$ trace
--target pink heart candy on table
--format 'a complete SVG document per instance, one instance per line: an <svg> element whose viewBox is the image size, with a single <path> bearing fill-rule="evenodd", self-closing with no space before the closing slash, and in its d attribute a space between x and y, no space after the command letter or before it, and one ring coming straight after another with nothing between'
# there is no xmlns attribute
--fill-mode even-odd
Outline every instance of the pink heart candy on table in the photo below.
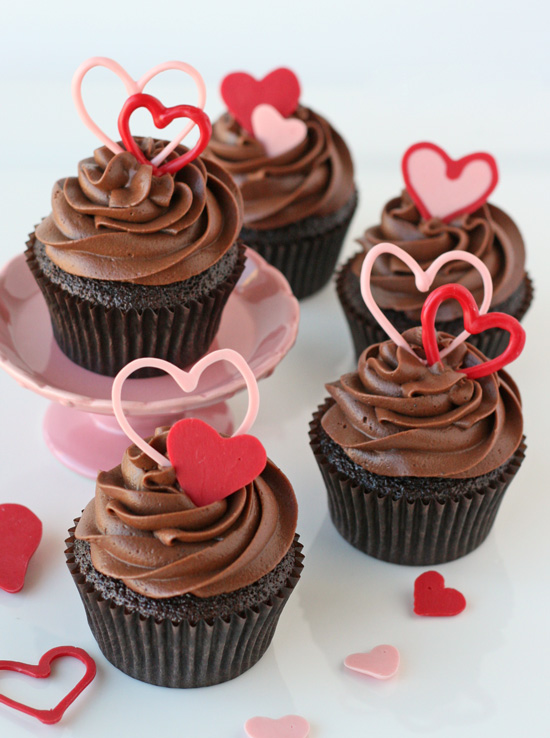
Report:
<svg viewBox="0 0 550 738"><path fill-rule="evenodd" d="M394 676L398 671L400 660L400 655L398 650L394 646L388 645L378 645L369 652L361 653L357 653L350 655L345 659L344 664L348 669L365 674L380 680L385 680Z"/></svg>
<svg viewBox="0 0 550 738"><path fill-rule="evenodd" d="M86 109L82 97L81 85L84 77L90 69L99 66L105 67L116 74L122 81L129 96L142 92L146 85L156 76L167 70L180 70L189 75L194 81L198 91L198 100L197 107L203 109L206 101L206 89L204 81L198 71L189 64L179 61L170 61L159 64L149 70L138 80L134 80L118 62L106 57L93 57L83 62L74 73L71 87L73 99L78 113L85 124L99 140L115 154L121 153L125 150L105 134L93 120ZM191 120L182 130L151 162L154 166L158 166L177 146L196 124Z"/></svg>
<svg viewBox="0 0 550 738"><path fill-rule="evenodd" d="M305 122L297 118L284 118L272 105L262 104L254 108L251 117L254 137L261 142L268 156L274 158L285 153L300 144L307 136L307 126Z"/></svg>
<svg viewBox="0 0 550 738"><path fill-rule="evenodd" d="M402 160L402 170L407 190L424 219L437 218L449 222L459 215L473 212L483 204L497 185L498 179L498 169L493 157L486 153L474 153L457 160L451 159L444 150L432 143L422 142L409 147Z"/></svg>
<svg viewBox="0 0 550 738"><path fill-rule="evenodd" d="M309 723L302 717L297 715L288 715L278 719L272 719L265 717L255 717L250 719L246 722L244 727L246 733L249 738L305 738L309 735L310 729Z"/></svg>

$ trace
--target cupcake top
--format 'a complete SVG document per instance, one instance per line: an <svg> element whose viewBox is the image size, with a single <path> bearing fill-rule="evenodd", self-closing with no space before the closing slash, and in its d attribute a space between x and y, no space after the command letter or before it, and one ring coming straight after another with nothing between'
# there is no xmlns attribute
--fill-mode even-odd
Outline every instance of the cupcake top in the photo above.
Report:
<svg viewBox="0 0 550 738"><path fill-rule="evenodd" d="M223 499L198 508L179 486L173 465L161 467L133 444L125 452L121 465L98 475L95 499L88 504L76 528L75 537L89 542L92 562L95 568L105 575L121 580L132 590L149 597L161 599L189 593L202 598L234 591L255 582L275 568L288 551L294 539L297 519L297 502L290 483L281 471L268 459L264 471L249 484ZM166 455L168 429L160 428L148 442L161 454Z"/></svg>
<svg viewBox="0 0 550 738"><path fill-rule="evenodd" d="M59 180L54 186L52 196L52 213L36 228L36 238L46 246L46 253L53 263L66 272L80 277L148 285L163 285L185 280L208 269L224 255L236 240L242 225L242 198L231 176L213 161L198 157L174 174L155 176L151 165L141 163L128 151L116 154L104 146L94 151L93 157L80 161L77 176ZM167 142L149 138L135 139L148 161L164 148ZM188 150L179 145L165 161L176 158Z"/></svg>
<svg viewBox="0 0 550 738"><path fill-rule="evenodd" d="M244 202L244 227L260 230L280 228L311 216L326 216L334 213L350 201L355 189L353 178L353 165L348 148L341 137L322 116L300 105L291 116L304 122L307 129L306 138L286 152L273 157L268 157L263 144L242 127L230 113L225 114L213 124L213 131L208 150L209 155L231 173L240 188Z"/></svg>
<svg viewBox="0 0 550 738"><path fill-rule="evenodd" d="M499 305L509 298L520 286L525 276L525 248L520 232L509 216L495 206L485 203L471 214L462 214L448 223L436 218L424 219L405 189L400 197L392 199L384 206L380 224L367 229L359 241L367 252L376 244L387 241L394 243L412 255L424 270L441 254L453 250L472 253L481 259L489 269L493 282L493 305ZM425 295L416 289L414 276L402 262L389 255L381 255L374 264L371 281L373 294L380 308L402 311L413 320L419 319ZM483 289L478 271L464 262L450 262L439 271L433 286L454 282L462 284L474 295L478 304L482 301ZM460 316L460 308L452 301L441 307L440 320L451 320ZM359 254L352 263L352 270L359 278L365 254Z"/></svg>
<svg viewBox="0 0 550 738"><path fill-rule="evenodd" d="M360 357L357 371L343 376L339 381L326 385L334 402L322 418L322 427L332 441L341 447L352 461L372 473L389 476L469 478L485 474L504 464L522 442L523 424L520 395L514 382L503 370L478 379L470 379L460 372L460 368L481 363L486 359L478 349L466 343L461 344L437 364L426 366L418 357L424 358L420 327L403 332L403 337L414 350L414 354L388 340L367 348ZM447 334L438 333L438 344L442 350L454 339Z"/></svg>

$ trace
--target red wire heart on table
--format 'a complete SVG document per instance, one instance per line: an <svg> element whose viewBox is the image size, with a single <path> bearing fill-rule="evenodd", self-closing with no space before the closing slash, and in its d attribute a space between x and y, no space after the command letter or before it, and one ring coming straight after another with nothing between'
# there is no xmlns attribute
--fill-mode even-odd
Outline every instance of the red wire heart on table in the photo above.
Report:
<svg viewBox="0 0 550 738"><path fill-rule="evenodd" d="M199 108L189 105L179 105L167 108L156 98L149 94L138 93L129 97L124 104L118 119L118 127L124 145L141 163L153 166L154 176L161 176L165 174L174 174L199 156L208 144L212 131L211 123L207 115ZM198 126L199 132L199 138L195 146L184 154L174 159L169 160L159 167L154 166L146 157L130 133L129 120L133 112L140 108L146 108L151 114L156 127L163 129L177 118L188 118Z"/></svg>
<svg viewBox="0 0 550 738"><path fill-rule="evenodd" d="M167 438L167 451L181 488L191 499L196 506L205 506L222 499L244 487L257 477L265 468L267 458L265 450L259 440L253 436L244 434L228 438L220 436L218 432L204 421L194 418L179 420L171 429Z"/></svg>
<svg viewBox="0 0 550 738"><path fill-rule="evenodd" d="M52 661L62 657L69 657L78 659L85 665L86 670L84 675L75 686L58 704L55 708L47 710L34 708L0 694L0 703L36 718L41 722L47 724L53 724L59 722L66 710L92 681L96 674L96 663L87 652L80 648L69 646L62 646L51 649L40 658L38 665L29 664L13 661L0 661L0 671L11 671L37 678L46 678L50 676Z"/></svg>
<svg viewBox="0 0 550 738"><path fill-rule="evenodd" d="M504 313L494 312L480 315L474 297L464 286L457 284L441 285L427 297L424 303L421 314L422 332L422 339L427 361L430 366L440 361L440 355L435 326L436 313L441 303L448 299L456 299L463 309L464 317L464 327L470 334L477 334L487 329L494 328L500 328L510 333L510 337L508 345L502 354L486 362L469 367L461 367L458 371L463 373L471 379L479 379L499 370L516 359L523 349L525 342L525 332L518 321L513 317Z"/></svg>
<svg viewBox="0 0 550 738"><path fill-rule="evenodd" d="M240 72L231 73L222 80L220 91L223 99L229 110L238 123L252 135L254 134L251 116L253 111L258 105L265 104L271 105L286 119L297 109L300 95L300 85L297 77L293 71L287 68L279 68L266 75L263 79L257 80L248 73Z"/></svg>
<svg viewBox="0 0 550 738"><path fill-rule="evenodd" d="M466 606L465 596L458 590L445 587L445 581L442 575L435 571L429 571L422 574L415 580L414 589L414 614L425 616L453 616L462 612Z"/></svg>

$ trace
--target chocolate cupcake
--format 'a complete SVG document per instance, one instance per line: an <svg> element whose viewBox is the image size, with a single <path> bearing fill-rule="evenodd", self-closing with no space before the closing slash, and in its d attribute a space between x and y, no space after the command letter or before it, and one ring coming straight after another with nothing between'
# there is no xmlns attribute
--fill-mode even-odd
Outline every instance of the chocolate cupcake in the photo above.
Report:
<svg viewBox="0 0 550 738"><path fill-rule="evenodd" d="M519 389L503 370L477 379L469 379L460 369L482 363L486 359L476 347L464 342L436 364L428 366L420 360L424 358L420 328L411 329L402 334L414 354L388 340L367 348L360 357L357 370L326 386L330 396L314 415L309 438L326 485L331 518L338 531L350 544L370 555L396 564L431 565L450 561L471 552L484 541L491 528L506 489L522 463L525 449ZM438 333L440 350L449 345L453 337Z"/></svg>
<svg viewBox="0 0 550 738"><path fill-rule="evenodd" d="M174 466L161 466L133 445L125 453L120 466L98 475L95 499L87 506L67 542L67 561L84 605L92 632L107 660L132 677L152 684L174 687L206 686L232 679L255 664L269 646L281 611L300 577L303 557L296 533L297 501L287 477L270 461L253 481L225 498L199 508L180 487ZM153 448L166 455L168 429L159 429L150 441Z"/></svg>
<svg viewBox="0 0 550 738"><path fill-rule="evenodd" d="M291 113L285 116L289 120L301 121L305 138L281 153L269 154L265 143L255 136L250 122L250 115L239 115L240 109L226 113L214 123L208 153L232 174L240 188L244 203L244 217L241 239L284 274L297 298L304 298L320 290L329 280L333 272L349 225L357 204L357 194L353 177L353 165L347 145L326 119L309 108L299 105L297 96ZM263 80L261 84L278 72L285 71L292 75L299 94L299 84L290 70L277 70ZM231 102L226 94L224 100Z"/></svg>

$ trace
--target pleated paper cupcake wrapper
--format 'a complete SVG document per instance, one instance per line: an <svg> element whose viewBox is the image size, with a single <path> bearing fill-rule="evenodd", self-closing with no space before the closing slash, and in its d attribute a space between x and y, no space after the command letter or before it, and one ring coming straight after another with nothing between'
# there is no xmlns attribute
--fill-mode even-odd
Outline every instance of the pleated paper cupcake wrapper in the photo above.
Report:
<svg viewBox="0 0 550 738"><path fill-rule="evenodd" d="M350 223L357 205L357 194L345 207L345 217L334 222L329 218L309 218L285 228L265 232L246 228L241 233L241 239L250 247L259 253L267 262L281 271L287 280L295 296L300 299L310 296L325 286L332 276Z"/></svg>
<svg viewBox="0 0 550 738"><path fill-rule="evenodd" d="M336 284L337 293L350 329L357 359L368 346L388 340L388 336L371 315L367 317L357 309L356 303L357 299L363 299L350 293L348 274L357 253L343 265L337 276ZM476 335L471 335L466 341L476 347L488 358L494 358L502 353L508 344L509 334L503 330L495 328ZM526 275L525 280L525 293L518 310L512 315L521 321L528 309L532 301L534 292L531 279ZM454 327L449 328L449 322L437 321L437 329L453 334ZM408 327L414 327L421 322L410 320Z"/></svg>
<svg viewBox="0 0 550 738"><path fill-rule="evenodd" d="M279 592L268 601L234 614L229 619L215 618L211 621L201 620L195 626L185 621L174 623L166 618L158 622L154 617L141 615L102 597L80 572L72 552L74 541L74 527L67 542L67 563L80 594L92 632L104 656L116 667L133 678L159 686L178 688L191 688L209 686L233 679L253 666L263 655L271 642L281 613L301 575L303 558L302 547L296 535L294 542L295 564L293 572Z"/></svg>
<svg viewBox="0 0 550 738"><path fill-rule="evenodd" d="M191 365L207 352L217 333L224 307L244 268L245 256L244 248L240 249L238 260L230 277L202 297L171 308L146 309L142 311L108 308L73 295L51 281L42 272L35 256L31 238L26 254L28 265L45 299L50 315L54 337L61 351L70 359L81 367L102 375L115 376L121 368L135 358L154 357L168 360L181 368ZM143 369L131 376L146 377L158 375L158 370Z"/></svg>
<svg viewBox="0 0 550 738"><path fill-rule="evenodd" d="M498 481L481 492L467 493L442 501L435 498L410 500L380 495L379 490L370 490L349 479L330 462L321 449L319 438L320 419L332 402L328 402L315 413L311 424L310 443L326 485L330 515L334 525L343 538L356 548L373 557L395 564L421 566L440 564L460 558L477 548L485 539L491 529L504 494L523 461L526 447L523 442L511 458Z"/></svg>

